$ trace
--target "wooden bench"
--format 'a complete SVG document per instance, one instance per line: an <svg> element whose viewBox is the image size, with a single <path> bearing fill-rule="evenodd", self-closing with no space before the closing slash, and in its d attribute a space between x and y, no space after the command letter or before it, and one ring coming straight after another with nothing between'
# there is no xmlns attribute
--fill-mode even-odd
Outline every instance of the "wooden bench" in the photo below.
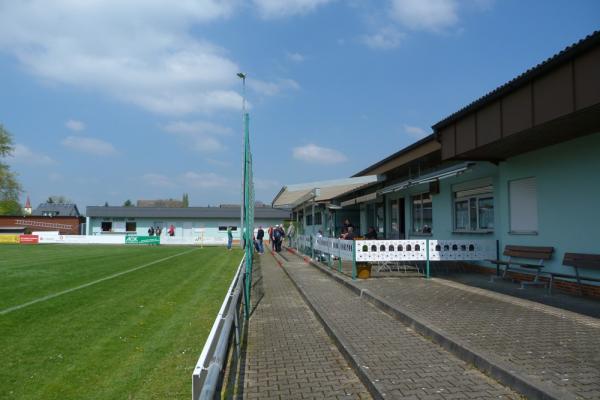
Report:
<svg viewBox="0 0 600 400"><path fill-rule="evenodd" d="M600 255L595 254L565 253L562 264L566 266L571 266L574 270L574 274L561 273L550 272L551 277L549 290L551 291L554 278L565 278L576 279L581 295L583 295L581 280L596 282L600 282L600 278L584 277L580 275L579 269L594 270L600 271Z"/></svg>
<svg viewBox="0 0 600 400"><path fill-rule="evenodd" d="M544 261L551 259L554 249L553 247L539 246L528 246L506 245L502 255L509 257L507 260L486 260L497 266L498 272L500 264L505 266L502 276L503 280L506 277L509 271L518 272L524 272L528 274L535 270L534 278L532 282L521 282L521 289L528 285L540 285L547 286L544 282L538 280L544 266ZM525 262L521 260L535 260L531 262ZM497 276L492 276L492 283Z"/></svg>

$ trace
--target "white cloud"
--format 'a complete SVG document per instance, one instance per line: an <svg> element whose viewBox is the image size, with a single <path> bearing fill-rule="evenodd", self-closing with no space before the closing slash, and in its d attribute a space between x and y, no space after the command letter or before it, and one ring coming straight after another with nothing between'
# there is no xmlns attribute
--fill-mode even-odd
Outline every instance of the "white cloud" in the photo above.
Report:
<svg viewBox="0 0 600 400"><path fill-rule="evenodd" d="M32 0L25 2L15 2L3 7L0 13L0 49L12 54L32 74L44 80L96 91L154 112L176 114L241 108L241 97L235 90L240 85L235 75L240 69L226 54L224 50L206 41L191 36L190 31L193 26L229 16L237 0L182 0L175 2L167 0L109 0L89 2L74 2L70 0L54 0L50 8L45 0Z"/></svg>
<svg viewBox="0 0 600 400"><path fill-rule="evenodd" d="M181 121L177 121L169 124L164 127L165 131L178 137L186 145L197 151L205 153L219 151L226 147L221 140L223 136L231 135L231 129L217 124L203 121L195 121L191 122Z"/></svg>
<svg viewBox="0 0 600 400"><path fill-rule="evenodd" d="M69 119L65 124L66 127L70 130L75 132L79 132L84 130L86 126L85 125L82 121L75 120L71 119Z"/></svg>
<svg viewBox="0 0 600 400"><path fill-rule="evenodd" d="M279 18L295 15L302 15L313 11L320 6L324 5L333 1L334 0L256 0L252 0L258 9L261 16L266 19Z"/></svg>
<svg viewBox="0 0 600 400"><path fill-rule="evenodd" d="M154 173L147 173L142 176L142 179L145 184L158 187L172 187L176 184L168 177L166 175Z"/></svg>
<svg viewBox="0 0 600 400"><path fill-rule="evenodd" d="M56 161L50 157L44 154L36 152L32 150L28 147L22 144L16 143L11 158L14 163L29 165L49 165L56 164Z"/></svg>
<svg viewBox="0 0 600 400"><path fill-rule="evenodd" d="M147 173L142 176L142 179L145 184L161 188L176 188L179 190L188 191L192 189L214 189L237 188L230 179L222 175L212 172L206 172L186 171L188 172L178 174L171 177L160 173Z"/></svg>
<svg viewBox="0 0 600 400"><path fill-rule="evenodd" d="M282 186L280 182L279 181L270 179L254 178L254 185L255 189L260 190L268 190L272 189L279 188Z"/></svg>
<svg viewBox="0 0 600 400"><path fill-rule="evenodd" d="M180 180L183 186L201 189L228 188L232 188L237 189L238 187L226 177L212 172L200 172L188 171L181 176Z"/></svg>
<svg viewBox="0 0 600 400"><path fill-rule="evenodd" d="M348 159L342 153L336 150L318 146L314 144L310 144L303 146L293 148L293 158L311 163L324 164L333 164L345 162Z"/></svg>
<svg viewBox="0 0 600 400"><path fill-rule="evenodd" d="M88 137L74 136L67 136L62 142L63 145L73 150L94 155L103 156L110 156L116 154L116 150L112 144L108 142L98 139Z"/></svg>
<svg viewBox="0 0 600 400"><path fill-rule="evenodd" d="M422 30L435 32L439 32L455 25L458 21L457 9L458 5L456 0L391 0L391 17L407 28L415 30Z"/></svg>
<svg viewBox="0 0 600 400"><path fill-rule="evenodd" d="M399 46L402 40L405 36L405 34L400 32L393 27L385 27L380 29L380 30L373 34L363 36L362 41L366 45L371 48L376 49L386 50L395 48Z"/></svg>
<svg viewBox="0 0 600 400"><path fill-rule="evenodd" d="M272 96L276 95L285 90L300 90L300 85L296 81L289 79L281 79L276 82L267 82L259 80L253 79L248 79L247 82L249 88L260 94L267 96Z"/></svg>
<svg viewBox="0 0 600 400"><path fill-rule="evenodd" d="M295 62L299 63L304 61L306 57L301 54L296 52L292 53L287 52L287 58L292 61Z"/></svg>
<svg viewBox="0 0 600 400"><path fill-rule="evenodd" d="M415 138L421 138L427 135L427 131L420 127L416 126L412 126L405 124L404 123L403 128L404 132Z"/></svg>

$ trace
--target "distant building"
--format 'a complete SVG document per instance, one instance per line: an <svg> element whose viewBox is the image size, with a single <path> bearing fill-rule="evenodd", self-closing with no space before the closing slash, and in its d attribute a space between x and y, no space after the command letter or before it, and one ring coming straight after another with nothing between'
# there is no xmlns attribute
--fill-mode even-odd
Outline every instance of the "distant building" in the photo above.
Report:
<svg viewBox="0 0 600 400"><path fill-rule="evenodd" d="M31 215L32 213L32 209L29 196L27 196L27 198L25 206L23 210L25 215Z"/></svg>
<svg viewBox="0 0 600 400"><path fill-rule="evenodd" d="M169 199L158 199L154 200L137 200L137 207L154 207L175 208L180 208L184 207L183 201L179 200Z"/></svg>
<svg viewBox="0 0 600 400"><path fill-rule="evenodd" d="M174 239L186 240L202 236L208 241L219 241L227 238L227 227L232 227L234 238L239 239L240 215L240 210L239 206L213 207L190 207L184 208L154 207L115 207L89 206L86 211L87 217L86 234L91 235L124 234L147 235L150 227L160 227L162 231L161 236L166 239L168 228L172 225L175 229ZM265 227L280 224L290 219L290 212L287 210L269 207L255 208L255 228L261 225Z"/></svg>
<svg viewBox="0 0 600 400"><path fill-rule="evenodd" d="M30 214L33 216L56 217L81 217L80 212L75 204L49 203L42 203Z"/></svg>

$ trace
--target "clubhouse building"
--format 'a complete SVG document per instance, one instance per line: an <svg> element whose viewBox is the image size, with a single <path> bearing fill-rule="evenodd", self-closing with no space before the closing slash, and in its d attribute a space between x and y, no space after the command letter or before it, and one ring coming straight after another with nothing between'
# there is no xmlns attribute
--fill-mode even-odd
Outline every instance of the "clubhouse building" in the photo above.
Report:
<svg viewBox="0 0 600 400"><path fill-rule="evenodd" d="M568 268L562 265L564 253L600 253L598 229L600 225L600 30L571 46L433 125L431 134L348 178L303 184L284 186L271 203L275 207L291 207L300 231L310 235L322 231L324 236L337 237L347 217L361 236L371 227L375 228L378 239L493 239L498 241L500 252L506 245L547 246L554 248L553 257L545 262L545 270L559 272ZM600 270L586 272L600 279Z"/></svg>

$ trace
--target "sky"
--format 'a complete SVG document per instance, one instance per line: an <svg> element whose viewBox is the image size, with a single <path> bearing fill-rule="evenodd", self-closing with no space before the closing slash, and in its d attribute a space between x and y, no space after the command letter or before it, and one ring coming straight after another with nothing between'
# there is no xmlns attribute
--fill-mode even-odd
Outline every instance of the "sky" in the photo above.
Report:
<svg viewBox="0 0 600 400"><path fill-rule="evenodd" d="M242 149L242 83L236 73L247 73L246 89L254 165L256 199L269 203L283 185L348 177L430 133L433 124L599 28L600 1L594 0L261 0L0 0L0 123L14 136L15 153L7 160L23 185L22 203L28 195L34 207L53 195L63 195L83 208L90 205L122 205L125 200L177 198L188 192L191 206L239 203Z"/></svg>

